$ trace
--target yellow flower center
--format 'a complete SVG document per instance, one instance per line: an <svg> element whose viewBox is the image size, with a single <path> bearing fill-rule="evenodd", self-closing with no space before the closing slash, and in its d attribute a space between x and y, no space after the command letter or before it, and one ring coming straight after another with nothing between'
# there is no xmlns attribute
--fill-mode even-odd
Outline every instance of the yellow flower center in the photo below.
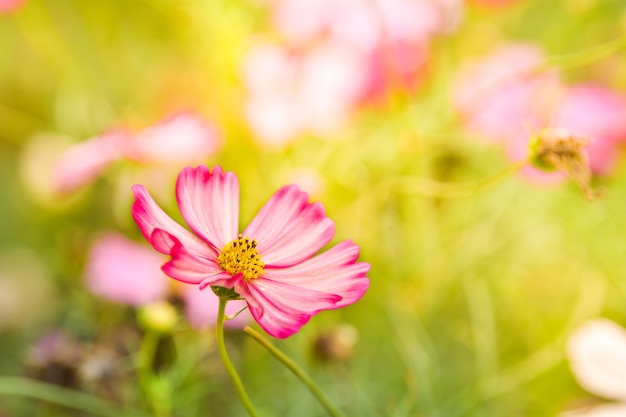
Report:
<svg viewBox="0 0 626 417"><path fill-rule="evenodd" d="M257 241L250 239L239 234L238 238L226 244L221 250L221 252L217 259L218 264L221 269L233 275L242 274L244 279L247 281L258 278L258 276L264 273L264 264L257 249Z"/></svg>

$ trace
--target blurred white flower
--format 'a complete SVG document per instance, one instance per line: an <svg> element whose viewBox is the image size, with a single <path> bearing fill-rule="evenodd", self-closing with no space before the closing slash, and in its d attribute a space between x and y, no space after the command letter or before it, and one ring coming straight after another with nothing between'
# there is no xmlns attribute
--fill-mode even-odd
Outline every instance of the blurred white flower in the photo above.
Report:
<svg viewBox="0 0 626 417"><path fill-rule="evenodd" d="M566 416L621 417L626 415L626 330L617 324L607 319L594 319L584 324L570 336L567 345L567 354L572 372L581 386L593 394L609 399L620 401L620 403L603 405L586 410L578 410L572 413L562 414Z"/></svg>

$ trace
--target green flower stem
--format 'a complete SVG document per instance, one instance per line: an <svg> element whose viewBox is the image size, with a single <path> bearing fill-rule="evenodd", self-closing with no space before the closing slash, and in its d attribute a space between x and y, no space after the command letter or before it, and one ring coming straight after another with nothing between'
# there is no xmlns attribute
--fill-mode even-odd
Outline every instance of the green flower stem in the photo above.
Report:
<svg viewBox="0 0 626 417"><path fill-rule="evenodd" d="M5 395L19 396L31 398L55 404L87 413L89 415L105 417L149 417L149 415L139 411L126 408L113 404L87 393L62 387L60 386L20 377L0 377L0 396Z"/></svg>
<svg viewBox="0 0 626 417"><path fill-rule="evenodd" d="M248 326L245 326L244 331L255 340L264 347L294 374L305 385L324 407L332 417L346 417L330 400L308 374L303 369L266 339L260 334Z"/></svg>
<svg viewBox="0 0 626 417"><path fill-rule="evenodd" d="M501 172L493 177L477 182L455 183L444 182L428 179L413 177L403 177L392 179L392 187L401 193L432 198L448 198L446 199L471 197L498 185L515 174L528 163L525 159L509 166ZM387 188L389 184L383 184Z"/></svg>
<svg viewBox="0 0 626 417"><path fill-rule="evenodd" d="M232 380L241 401L251 417L258 417L258 414L247 395L241 380L237 372L231 362L227 352L224 340L224 332L225 308L228 300L224 298L219 298L219 305L216 331L218 350L223 363L228 373Z"/></svg>
<svg viewBox="0 0 626 417"><path fill-rule="evenodd" d="M607 58L626 48L626 36L623 36L592 48L581 51L563 55L559 55L547 58L544 66L538 71L556 67L562 70L568 70L586 66Z"/></svg>
<svg viewBox="0 0 626 417"><path fill-rule="evenodd" d="M158 345L160 335L153 330L147 329L144 334L139 354L137 370L139 384L146 397L147 403L155 417L165 417L171 415L171 411L169 393L164 390L166 386L159 376L154 373L153 366L155 356Z"/></svg>

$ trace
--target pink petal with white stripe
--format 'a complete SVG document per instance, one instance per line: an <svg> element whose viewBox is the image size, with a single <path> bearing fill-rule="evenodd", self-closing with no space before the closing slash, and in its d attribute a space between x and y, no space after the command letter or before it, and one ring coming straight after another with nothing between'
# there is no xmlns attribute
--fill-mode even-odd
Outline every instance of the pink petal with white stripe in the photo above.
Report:
<svg viewBox="0 0 626 417"><path fill-rule="evenodd" d="M275 281L260 277L249 282L243 281L235 287L236 291L246 299L252 316L267 333L275 337L284 338L293 334L309 321L310 317L322 310L334 308L337 303L341 301L341 297L337 295L324 293Z"/></svg>
<svg viewBox="0 0 626 417"><path fill-rule="evenodd" d="M239 208L239 187L237 177L231 172L225 172L218 166L214 167L212 172L205 166L200 166L195 168L187 167L179 174L176 187L176 193L178 205L185 220L192 230L214 246L219 250L227 243L237 238L238 234Z"/></svg>
<svg viewBox="0 0 626 417"><path fill-rule="evenodd" d="M291 267L283 268L266 268L264 276L269 279L304 288L341 296L342 300L336 303L332 308L338 308L346 306L355 302L363 296L369 287L369 280L365 274L370 270L370 265L366 263L356 263L359 253L359 247L350 241L344 241L334 246L325 252Z"/></svg>
<svg viewBox="0 0 626 417"><path fill-rule="evenodd" d="M208 250L203 253L190 253L180 242L176 242L170 251L171 259L167 263L163 265L162 270L169 276L180 281L192 284L215 285L232 287L234 278L229 274L221 269L217 263L217 255L214 251Z"/></svg>
<svg viewBox="0 0 626 417"><path fill-rule="evenodd" d="M158 251L168 255L177 240L186 247L191 253L204 253L208 251L208 245L203 242L186 229L177 223L166 214L156 203L152 198L143 185L133 185L132 190L135 197L135 201L132 208L132 215L136 223L144 236L153 246ZM165 231L168 235L158 232L159 230ZM165 238L169 235L176 239Z"/></svg>
<svg viewBox="0 0 626 417"><path fill-rule="evenodd" d="M325 214L323 207L320 203L308 203L308 193L303 192L295 185L283 187L275 193L260 211L245 230L243 235L258 241L258 250L267 266L279 267L292 266L312 256L331 240L334 234L334 224Z"/></svg>

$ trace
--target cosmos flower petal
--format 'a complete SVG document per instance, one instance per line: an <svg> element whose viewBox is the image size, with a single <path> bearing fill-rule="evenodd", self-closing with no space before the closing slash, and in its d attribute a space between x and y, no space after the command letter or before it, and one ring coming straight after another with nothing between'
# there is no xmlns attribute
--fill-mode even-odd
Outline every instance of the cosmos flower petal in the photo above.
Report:
<svg viewBox="0 0 626 417"><path fill-rule="evenodd" d="M595 319L586 323L570 336L567 346L567 352L570 366L580 385L592 393L606 398L626 400L626 330L617 324L607 319Z"/></svg>
<svg viewBox="0 0 626 417"><path fill-rule="evenodd" d="M162 270L169 276L180 281L192 284L217 285L223 285L225 281L230 282L233 278L231 275L223 271L218 265L216 261L216 254L212 251L207 251L203 254L191 254L180 242L176 242L171 250L171 259L163 265Z"/></svg>
<svg viewBox="0 0 626 417"><path fill-rule="evenodd" d="M190 251L199 253L203 253L207 251L208 246L193 234L170 218L156 203L143 185L133 185L132 190L135 197L135 201L132 208L132 215L136 223L144 236L153 246L158 251L165 254L169 254L176 240L183 245ZM176 239L166 239L166 235L154 231L161 230Z"/></svg>
<svg viewBox="0 0 626 417"><path fill-rule="evenodd" d="M270 279L288 284L326 293L339 295L343 298L331 308L338 308L346 306L355 302L363 296L369 287L369 280L366 275L370 268L369 263L356 262L359 255L359 247L350 241L344 241L334 246L325 252L291 267L283 268L266 268L264 276Z"/></svg>
<svg viewBox="0 0 626 417"><path fill-rule="evenodd" d="M195 168L187 167L179 174L176 187L176 194L179 207L184 218L193 231L218 249L222 248L225 244L237 238L238 232L239 210L239 186L237 177L231 172L225 172L218 166L214 167L212 172L205 166L199 166Z"/></svg>
<svg viewBox="0 0 626 417"><path fill-rule="evenodd" d="M244 236L258 240L258 250L267 266L284 267L294 265L312 256L331 240L334 234L334 223L325 214L323 207L320 203L308 203L308 193L301 191L296 185L284 186L276 192L264 206L244 231Z"/></svg>
<svg viewBox="0 0 626 417"><path fill-rule="evenodd" d="M328 294L313 290L286 284L261 277L248 282L243 281L235 287L236 291L246 299L252 316L267 333L275 337L284 338L296 333L301 327L309 321L310 317L322 310L334 308L337 303L341 301L341 297L334 294Z"/></svg>

